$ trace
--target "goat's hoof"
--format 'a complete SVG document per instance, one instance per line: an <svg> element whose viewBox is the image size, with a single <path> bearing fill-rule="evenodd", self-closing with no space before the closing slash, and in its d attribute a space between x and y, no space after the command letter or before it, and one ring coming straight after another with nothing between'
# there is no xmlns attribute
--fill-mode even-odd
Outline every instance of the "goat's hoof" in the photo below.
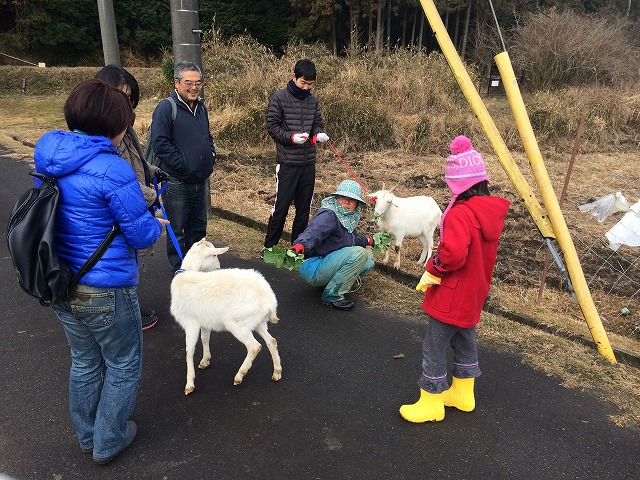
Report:
<svg viewBox="0 0 640 480"><path fill-rule="evenodd" d="M193 386L186 386L184 392L185 395L189 395L191 393L195 390L195 387Z"/></svg>
<svg viewBox="0 0 640 480"><path fill-rule="evenodd" d="M235 378L234 376L234 385L238 385L242 383L243 379L243 376L239 375L238 374Z"/></svg>
<svg viewBox="0 0 640 480"><path fill-rule="evenodd" d="M210 361L205 361L203 360L199 363L198 368L201 369L205 369L209 367L210 365Z"/></svg>
<svg viewBox="0 0 640 480"><path fill-rule="evenodd" d="M274 372L271 378L272 378L272 380L277 382L278 381L281 379L282 373L280 372L275 372L274 370Z"/></svg>

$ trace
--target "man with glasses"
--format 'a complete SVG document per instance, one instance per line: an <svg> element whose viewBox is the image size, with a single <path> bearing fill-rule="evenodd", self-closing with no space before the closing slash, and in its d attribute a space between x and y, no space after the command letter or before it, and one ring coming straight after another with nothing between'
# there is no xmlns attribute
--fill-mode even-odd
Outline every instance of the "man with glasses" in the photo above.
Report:
<svg viewBox="0 0 640 480"><path fill-rule="evenodd" d="M177 107L174 121L173 118L173 106L168 99L162 100L154 110L150 132L153 149L160 162L161 168L169 174L167 188L161 196L169 221L183 254L187 252L192 245L206 236L207 217L206 180L211 175L215 161L215 150L213 138L210 132L208 114L200 94L203 83L201 69L192 62L182 61L176 64L174 71L174 89L170 94ZM167 241L167 255L174 273L181 268L181 258L172 241Z"/></svg>

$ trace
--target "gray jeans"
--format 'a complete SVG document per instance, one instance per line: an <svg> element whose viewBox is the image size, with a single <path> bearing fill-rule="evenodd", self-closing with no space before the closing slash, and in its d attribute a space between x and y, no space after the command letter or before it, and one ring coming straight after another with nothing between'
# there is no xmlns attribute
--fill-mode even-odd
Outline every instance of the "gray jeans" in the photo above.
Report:
<svg viewBox="0 0 640 480"><path fill-rule="evenodd" d="M459 378L475 378L481 375L478 363L476 336L476 328L463 328L444 323L428 315L429 321L423 343L423 349L422 374L417 382L420 388L431 393L440 393L450 388L447 379L447 352L450 345L454 351L452 376Z"/></svg>

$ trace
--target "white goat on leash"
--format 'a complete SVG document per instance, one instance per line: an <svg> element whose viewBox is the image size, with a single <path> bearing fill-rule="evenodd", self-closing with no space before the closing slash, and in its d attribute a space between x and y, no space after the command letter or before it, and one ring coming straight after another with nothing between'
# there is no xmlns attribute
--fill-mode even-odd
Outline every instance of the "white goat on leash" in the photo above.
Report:
<svg viewBox="0 0 640 480"><path fill-rule="evenodd" d="M437 203L432 197L424 196L417 196L404 198L394 195L391 190L383 190L367 195L375 206L375 217L379 230L390 234L395 245L394 249L396 254L394 266L397 270L400 266L401 258L400 254L402 243L405 237L418 238L422 244L422 251L418 263L423 264L431 255L433 248L433 239L434 231L438 227L442 213ZM386 251L383 263L389 262L390 248Z"/></svg>
<svg viewBox="0 0 640 480"><path fill-rule="evenodd" d="M203 356L197 368L204 369L209 367L211 359L209 345L210 331L229 331L247 348L247 355L234 378L234 385L240 385L262 347L251 332L256 331L264 340L271 354L274 367L272 380L277 381L281 379L282 368L276 340L268 333L267 322L277 323L277 301L274 293L269 284L258 271L250 269L221 269L217 256L227 251L228 247L218 248L203 239L191 247L185 256L182 263L183 272L176 275L171 284L171 313L185 331L186 345L187 378L184 392L186 396L195 389L194 353L199 333L202 342Z"/></svg>

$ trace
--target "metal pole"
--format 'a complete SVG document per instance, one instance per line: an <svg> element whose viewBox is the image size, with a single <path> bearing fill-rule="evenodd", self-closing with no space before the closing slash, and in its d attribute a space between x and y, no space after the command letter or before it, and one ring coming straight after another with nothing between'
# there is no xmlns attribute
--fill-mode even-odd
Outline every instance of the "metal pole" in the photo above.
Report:
<svg viewBox="0 0 640 480"><path fill-rule="evenodd" d="M586 116L586 112L582 112L581 119L578 128L571 157L565 178L562 192L559 201L560 208L562 208L567 194L568 184L570 179L578 149L583 128ZM548 268L552 254L551 246L549 243L549 249L546 254L540 285L537 300L539 304L543 294ZM562 273L566 273L562 266L561 268ZM575 295L571 286L570 291ZM561 262L557 264L561 267Z"/></svg>
<svg viewBox="0 0 640 480"><path fill-rule="evenodd" d="M189 61L194 63L202 69L201 36L202 32L199 23L199 9L197 0L171 0L170 4L171 8L171 19L173 46L174 65L181 61ZM211 203L211 196L207 195L206 200L207 210L209 218L212 218ZM210 191L210 181L208 178L205 183L206 191ZM203 88L200 95L204 98L205 93Z"/></svg>
<svg viewBox="0 0 640 480"><path fill-rule="evenodd" d="M121 67L121 63L113 4L113 0L97 0L103 50L104 60L105 65L113 64Z"/></svg>

